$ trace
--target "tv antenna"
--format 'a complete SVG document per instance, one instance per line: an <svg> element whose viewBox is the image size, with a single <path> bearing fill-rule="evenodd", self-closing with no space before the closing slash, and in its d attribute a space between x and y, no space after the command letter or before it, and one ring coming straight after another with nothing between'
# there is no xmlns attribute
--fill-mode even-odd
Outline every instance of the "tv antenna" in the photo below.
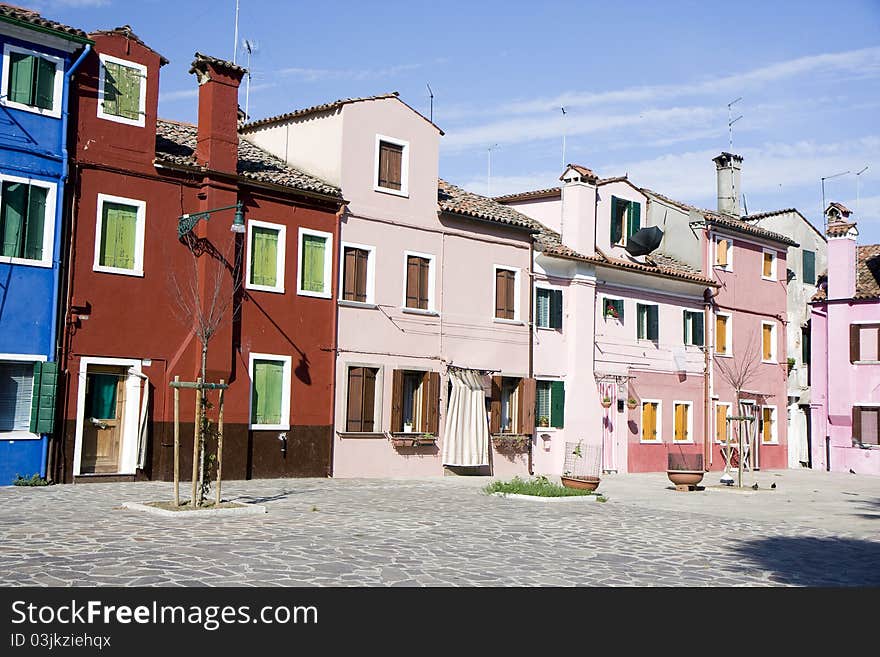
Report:
<svg viewBox="0 0 880 657"><path fill-rule="evenodd" d="M247 64L246 68L247 72L245 108L246 121L249 117L249 98L251 78L252 77L251 70L251 58L257 49L257 43L248 39L243 39L242 45L247 54Z"/></svg>
<svg viewBox="0 0 880 657"><path fill-rule="evenodd" d="M234 35L234 48L232 62L235 65L237 57L237 52L239 36L239 18L240 0L236 0L235 5Z"/></svg>
<svg viewBox="0 0 880 657"><path fill-rule="evenodd" d="M566 165L566 146L567 126L565 118L567 113L564 107L560 107L562 113L563 119L563 129L562 152L562 168L564 169Z"/></svg>
<svg viewBox="0 0 880 657"><path fill-rule="evenodd" d="M866 164L864 168L855 174L857 182L857 192L856 215L860 217L860 178L861 174L865 172L870 166Z"/></svg>
<svg viewBox="0 0 880 657"><path fill-rule="evenodd" d="M426 84L429 94L430 101L429 110L429 119L433 124L433 105L434 95L430 86L427 82Z"/></svg>
<svg viewBox="0 0 880 657"><path fill-rule="evenodd" d="M727 104L728 114L729 147L729 152L733 153L733 132L732 128L734 123L743 118L743 115L740 115L734 119L732 119L732 106L743 99L739 97Z"/></svg>
<svg viewBox="0 0 880 657"><path fill-rule="evenodd" d="M826 180L831 179L852 173L848 170L849 171L842 172L828 176L822 177L821 180L822 204L821 213L823 217L823 225L825 226L825 230L827 230L827 218L825 214L826 203L825 200L825 189L824 185Z"/></svg>
<svg viewBox="0 0 880 657"><path fill-rule="evenodd" d="M487 149L487 197L491 199L491 154L493 149L500 148L498 143L490 145Z"/></svg>

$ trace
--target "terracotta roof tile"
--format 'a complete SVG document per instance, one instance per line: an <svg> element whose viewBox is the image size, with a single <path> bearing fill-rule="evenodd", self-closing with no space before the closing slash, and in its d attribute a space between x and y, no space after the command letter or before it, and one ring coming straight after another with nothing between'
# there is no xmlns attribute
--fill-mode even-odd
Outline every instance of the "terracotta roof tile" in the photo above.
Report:
<svg viewBox="0 0 880 657"><path fill-rule="evenodd" d="M732 231L757 237L795 247L800 245L790 238L779 233L754 225L735 217L711 212L703 212L704 216L707 222L712 224Z"/></svg>
<svg viewBox="0 0 880 657"><path fill-rule="evenodd" d="M160 59L160 65L164 65L169 63L169 60L160 54L148 45L133 32L131 26L127 25L124 25L110 30L101 30L90 33L93 35L121 35L130 40L134 41L149 50L159 55Z"/></svg>
<svg viewBox="0 0 880 657"><path fill-rule="evenodd" d="M337 187L293 167L242 138L239 138L239 151L238 174L245 179L288 187L295 189L341 198L341 192ZM193 125L159 119L157 123L156 149L157 159L186 166L197 167L195 152L197 137L197 127Z"/></svg>
<svg viewBox="0 0 880 657"><path fill-rule="evenodd" d="M852 214L852 211L842 204L838 202L831 202L826 210L826 214L831 208L838 210L843 216L845 218Z"/></svg>
<svg viewBox="0 0 880 657"><path fill-rule="evenodd" d="M561 187L554 187L550 188L523 192L494 197L494 200L500 203L507 203L530 200L547 199L552 198L561 197Z"/></svg>
<svg viewBox="0 0 880 657"><path fill-rule="evenodd" d="M594 182L598 181L598 176L590 169L581 165L571 164L566 165L566 171L571 168L578 172L583 178L586 178ZM564 172L559 178L559 180L563 180Z"/></svg>
<svg viewBox="0 0 880 657"><path fill-rule="evenodd" d="M194 56L189 73L193 73L201 70L205 64L210 64L219 68L226 69L234 74L243 75L247 73L247 69L239 66L229 61L203 54L197 51Z"/></svg>
<svg viewBox="0 0 880 657"><path fill-rule="evenodd" d="M492 199L465 190L444 180L440 179L438 183L438 204L441 211L472 218L481 219L538 232L543 228L541 224L523 214Z"/></svg>
<svg viewBox="0 0 880 657"><path fill-rule="evenodd" d="M831 222L826 229L826 235L829 237L841 237L846 235L850 230L856 226L856 223L842 222Z"/></svg>
<svg viewBox="0 0 880 657"><path fill-rule="evenodd" d="M857 269L856 292L855 298L859 299L880 298L880 244L858 246L857 257Z"/></svg>
<svg viewBox="0 0 880 657"><path fill-rule="evenodd" d="M780 209L771 211L762 212L744 216L741 218L745 221L753 221L758 220L765 218L782 214L794 212L798 212L797 208L788 208L784 209Z"/></svg>
<svg viewBox="0 0 880 657"><path fill-rule="evenodd" d="M40 13L34 10L3 3L0 6L0 20L15 21L29 24L38 27L58 32L60 37L75 37L76 41L90 42L88 36L83 30L65 25L42 17Z"/></svg>

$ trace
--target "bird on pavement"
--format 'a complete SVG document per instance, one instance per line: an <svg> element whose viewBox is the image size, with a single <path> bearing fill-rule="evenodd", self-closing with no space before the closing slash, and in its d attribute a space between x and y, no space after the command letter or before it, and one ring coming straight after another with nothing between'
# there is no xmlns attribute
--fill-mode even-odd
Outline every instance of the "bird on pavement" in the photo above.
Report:
<svg viewBox="0 0 880 657"><path fill-rule="evenodd" d="M850 467L849 472L849 473L854 474L856 474L856 472L852 469Z"/></svg>
<svg viewBox="0 0 880 657"><path fill-rule="evenodd" d="M772 483L770 487L771 489L775 489L776 487L776 483L774 483L776 482Z"/></svg>
<svg viewBox="0 0 880 657"><path fill-rule="evenodd" d="M752 486L753 491L754 490L758 490L759 486L757 482Z"/></svg>

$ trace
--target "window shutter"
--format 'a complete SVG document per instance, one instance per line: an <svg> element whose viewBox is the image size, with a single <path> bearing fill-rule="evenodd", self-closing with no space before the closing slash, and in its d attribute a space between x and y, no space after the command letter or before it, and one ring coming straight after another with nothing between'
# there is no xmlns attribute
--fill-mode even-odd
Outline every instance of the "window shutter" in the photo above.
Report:
<svg viewBox="0 0 880 657"><path fill-rule="evenodd" d="M628 232L627 236L630 237L640 229L640 212L641 204L637 202L628 202L629 212Z"/></svg>
<svg viewBox="0 0 880 657"><path fill-rule="evenodd" d="M512 271L506 271L507 286L505 298L506 300L506 318L511 319L515 319L516 287L515 283L516 279L516 273Z"/></svg>
<svg viewBox="0 0 880 657"><path fill-rule="evenodd" d="M550 290L538 288L536 292L535 322L537 327L547 328L552 326L551 314L552 298Z"/></svg>
<svg viewBox="0 0 880 657"><path fill-rule="evenodd" d="M357 249L346 248L344 254L343 291L343 299L352 301L357 300Z"/></svg>
<svg viewBox="0 0 880 657"><path fill-rule="evenodd" d="M806 250L802 251L802 272L803 282L809 284L815 284L815 252Z"/></svg>
<svg viewBox="0 0 880 657"><path fill-rule="evenodd" d="M717 352L723 354L727 354L727 337L726 333L727 325L727 320L726 316L716 315L716 343L715 347Z"/></svg>
<svg viewBox="0 0 880 657"><path fill-rule="evenodd" d="M419 258L419 301L418 308L425 310L427 310L429 306L429 273L430 261L425 258Z"/></svg>
<svg viewBox="0 0 880 657"><path fill-rule="evenodd" d="M563 381L553 381L551 384L551 394L550 425L556 428L564 428L565 391Z"/></svg>
<svg viewBox="0 0 880 657"><path fill-rule="evenodd" d="M555 329L562 329L563 318L562 305L562 290L550 290L550 326Z"/></svg>
<svg viewBox="0 0 880 657"><path fill-rule="evenodd" d="M810 356L811 348L810 344L811 336L809 320L807 326L801 327L801 353L802 361L804 364L809 366L810 362ZM878 346L878 353L880 353L880 346Z"/></svg>
<svg viewBox="0 0 880 657"><path fill-rule="evenodd" d="M772 356L772 327L766 324L762 326L762 345L763 349L762 356L764 360L770 360Z"/></svg>
<svg viewBox="0 0 880 657"><path fill-rule="evenodd" d="M858 442L862 442L861 429L861 415L862 409L858 406L852 406L852 439Z"/></svg>
<svg viewBox="0 0 880 657"><path fill-rule="evenodd" d="M506 290L506 281L503 270L495 270L495 318L504 318L505 312L504 302Z"/></svg>
<svg viewBox="0 0 880 657"><path fill-rule="evenodd" d="M324 274L326 239L320 236L308 235L303 235L303 247L302 279L301 286L303 290L318 293L324 292Z"/></svg>
<svg viewBox="0 0 880 657"><path fill-rule="evenodd" d="M619 243L622 239L622 223L621 218L624 202L616 197L612 196L611 203L611 215L610 238L611 245Z"/></svg>
<svg viewBox="0 0 880 657"><path fill-rule="evenodd" d="M254 364L254 423L259 424L279 424L281 420L281 413L283 397L283 362L257 360Z"/></svg>
<svg viewBox="0 0 880 657"><path fill-rule="evenodd" d="M363 404L361 413L362 423L362 431L369 432L375 431L375 399L376 377L376 370L369 368L364 368L363 373Z"/></svg>
<svg viewBox="0 0 880 657"><path fill-rule="evenodd" d="M440 376L438 372L426 372L423 378L424 402L424 409L423 414L424 422L423 431L433 434L436 437L439 431L440 380Z"/></svg>
<svg viewBox="0 0 880 657"><path fill-rule="evenodd" d="M355 297L355 301L363 302L367 302L367 269L369 252L359 249L355 251L356 257Z"/></svg>
<svg viewBox="0 0 880 657"><path fill-rule="evenodd" d="M683 313L683 341L685 345L690 344L689 337L689 329L688 331L689 323L692 327L693 320L691 315L689 311L685 310Z"/></svg>
<svg viewBox="0 0 880 657"><path fill-rule="evenodd" d="M10 63L9 81L7 91L7 95L10 101L30 105L34 105L32 96L36 58L32 56L21 53L12 52L9 59Z"/></svg>
<svg viewBox="0 0 880 657"><path fill-rule="evenodd" d="M403 386L404 370L394 370L392 377L391 421L391 432L401 432L403 429L402 409L403 411Z"/></svg>
<svg viewBox="0 0 880 657"><path fill-rule="evenodd" d="M139 119L140 115L140 89L142 77L139 71L135 68L123 66L119 68L120 78L119 83L118 112L120 116L133 120Z"/></svg>
<svg viewBox="0 0 880 657"><path fill-rule="evenodd" d="M490 426L489 424L490 433L495 434L499 433L501 429L501 405L502 377L493 375L491 383L490 416Z"/></svg>
<svg viewBox="0 0 880 657"><path fill-rule="evenodd" d="M726 406L720 405L716 405L716 424L715 429L716 437L716 441L721 442L726 441L726 434L727 436L726 425L727 421L726 416Z"/></svg>
<svg viewBox="0 0 880 657"><path fill-rule="evenodd" d="M419 277L420 271L419 258L415 256L407 256L407 263L406 298L406 307L415 308L419 308Z"/></svg>
<svg viewBox="0 0 880 657"><path fill-rule="evenodd" d="M685 433L685 406L682 404L675 404L674 423L675 423L674 434L674 439L677 441L682 441L686 439Z"/></svg>
<svg viewBox="0 0 880 657"><path fill-rule="evenodd" d="M855 362L860 360L860 326L856 324L850 324L850 362Z"/></svg>
<svg viewBox="0 0 880 657"><path fill-rule="evenodd" d="M56 66L54 63L39 57L36 61L36 66L35 105L42 109L51 110L53 106L56 70Z"/></svg>
<svg viewBox="0 0 880 657"><path fill-rule="evenodd" d="M520 422L519 433L530 435L535 432L536 387L536 381L532 378L522 378L518 387L518 396L519 404L518 415Z"/></svg>
<svg viewBox="0 0 880 657"><path fill-rule="evenodd" d="M30 431L39 434L49 434L54 433L54 426L58 370L56 362L35 362L33 368L33 386L32 390Z"/></svg>
<svg viewBox="0 0 880 657"><path fill-rule="evenodd" d="M23 257L30 259L39 260L43 258L43 245L46 205L46 200L48 192L47 188L29 185L27 219L25 224L24 253Z"/></svg>
<svg viewBox="0 0 880 657"><path fill-rule="evenodd" d="M380 142L379 167L379 186L389 189L401 190L402 168L402 155L403 147L385 142Z"/></svg>
<svg viewBox="0 0 880 657"><path fill-rule="evenodd" d="M364 406L363 394L364 390L364 368L354 367L350 367L348 371L348 394L347 415L346 430L350 432L358 432L363 431L363 423L362 410Z"/></svg>
<svg viewBox="0 0 880 657"><path fill-rule="evenodd" d="M120 91L118 87L121 67L117 64L107 61L104 65L104 95L103 108L105 113L116 116L119 115L119 101Z"/></svg>
<svg viewBox="0 0 880 657"><path fill-rule="evenodd" d="M729 242L724 239L716 241L716 264L724 266L728 265L728 256Z"/></svg>
<svg viewBox="0 0 880 657"><path fill-rule="evenodd" d="M268 228L254 227L252 233L251 272L251 284L273 287L277 285L277 266L279 231Z"/></svg>
<svg viewBox="0 0 880 657"><path fill-rule="evenodd" d="M28 186L21 183L7 182L2 183L2 213L0 213L0 239L2 239L2 255L10 257L21 257L27 209L27 202Z"/></svg>
<svg viewBox="0 0 880 657"><path fill-rule="evenodd" d="M655 341L659 340L659 319L658 317L659 307L655 305L648 306L648 338Z"/></svg>
<svg viewBox="0 0 880 657"><path fill-rule="evenodd" d="M33 388L34 368L33 363L19 362L0 363L0 431L29 431L33 415L32 406L33 402L32 393Z"/></svg>
<svg viewBox="0 0 880 657"><path fill-rule="evenodd" d="M104 266L128 269L134 269L135 237L137 217L137 208L114 203L105 202L103 208L100 264Z"/></svg>
<svg viewBox="0 0 880 657"><path fill-rule="evenodd" d="M692 332L693 344L697 346L702 346L705 344L704 325L705 318L703 312L695 312L691 315L693 319Z"/></svg>

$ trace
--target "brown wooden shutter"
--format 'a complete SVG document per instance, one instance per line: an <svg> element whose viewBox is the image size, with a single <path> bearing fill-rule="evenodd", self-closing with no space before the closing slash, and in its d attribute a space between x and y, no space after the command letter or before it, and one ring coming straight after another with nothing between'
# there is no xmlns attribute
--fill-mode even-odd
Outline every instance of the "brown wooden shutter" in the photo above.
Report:
<svg viewBox="0 0 880 657"><path fill-rule="evenodd" d="M515 289L515 273L507 270L499 269L496 272L496 286L495 317L502 319L514 319Z"/></svg>
<svg viewBox="0 0 880 657"><path fill-rule="evenodd" d="M507 286L505 298L505 302L507 314L506 319L515 319L515 272L507 271L506 274L507 282Z"/></svg>
<svg viewBox="0 0 880 657"><path fill-rule="evenodd" d="M344 261L343 300L356 300L357 276L357 249L345 249Z"/></svg>
<svg viewBox="0 0 880 657"><path fill-rule="evenodd" d="M518 396L519 402L518 417L520 421L519 433L530 435L535 432L536 381L535 379L524 378L520 380L518 388Z"/></svg>
<svg viewBox="0 0 880 657"><path fill-rule="evenodd" d="M500 433L501 429L501 409L502 377L493 375L491 383L490 414L490 433L495 434Z"/></svg>
<svg viewBox="0 0 880 657"><path fill-rule="evenodd" d="M367 274L368 252L364 250L359 249L355 250L356 256L356 272L355 295L357 301L363 302L367 302Z"/></svg>
<svg viewBox="0 0 880 657"><path fill-rule="evenodd" d="M403 386L404 370L393 370L392 388L391 411L391 432L402 432L403 428L402 414L403 404Z"/></svg>
<svg viewBox="0 0 880 657"><path fill-rule="evenodd" d="M347 416L346 431L353 432L363 431L362 424L363 392L363 368L350 367L348 371L348 393Z"/></svg>
<svg viewBox="0 0 880 657"><path fill-rule="evenodd" d="M506 280L503 275L505 271L501 270L496 270L495 275L496 279L495 284L495 318L504 318L505 308L504 304L505 294Z"/></svg>
<svg viewBox="0 0 880 657"><path fill-rule="evenodd" d="M402 157L403 147L385 142L380 142L379 186L389 189L401 190L402 177Z"/></svg>
<svg viewBox="0 0 880 657"><path fill-rule="evenodd" d="M408 256L407 261L406 301L406 307L413 308L419 308L419 281L420 267L419 258L415 256Z"/></svg>
<svg viewBox="0 0 880 657"><path fill-rule="evenodd" d="M439 431L440 380L440 376L438 372L425 372L422 384L424 392L423 397L423 424L422 431L430 433L436 437Z"/></svg>
<svg viewBox="0 0 880 657"><path fill-rule="evenodd" d="M862 408L858 406L852 406L852 439L860 441L862 440L861 431L861 416Z"/></svg>
<svg viewBox="0 0 880 657"><path fill-rule="evenodd" d="M420 258L419 261L420 269L419 292L419 308L425 310L429 309L429 278L430 261L425 258Z"/></svg>
<svg viewBox="0 0 880 657"><path fill-rule="evenodd" d="M860 326L856 324L850 324L850 362L855 362L860 360Z"/></svg>
<svg viewBox="0 0 880 657"><path fill-rule="evenodd" d="M369 432L375 431L375 424L374 420L375 412L375 400L376 370L369 368L363 368L363 401L361 417L362 417L362 431Z"/></svg>

